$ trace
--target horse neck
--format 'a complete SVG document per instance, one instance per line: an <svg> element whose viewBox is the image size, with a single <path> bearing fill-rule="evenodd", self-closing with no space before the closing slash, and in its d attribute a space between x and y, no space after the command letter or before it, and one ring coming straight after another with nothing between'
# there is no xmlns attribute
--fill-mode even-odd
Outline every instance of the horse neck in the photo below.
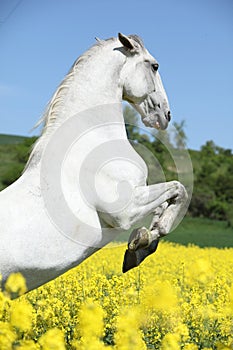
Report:
<svg viewBox="0 0 233 350"><path fill-rule="evenodd" d="M53 97L44 116L45 125L41 135L36 144L31 154L27 165L26 170L32 169L39 165L44 150L48 142L57 129L61 127L63 123L76 114L85 110L91 109L97 106L109 104L120 104L122 101L122 85L120 79L120 73L125 61L124 56L119 52L114 50L116 44L114 41L99 47L94 47L89 50L75 62L69 73L58 88ZM117 122L124 125L123 115L116 114ZM126 132L122 126L122 135ZM92 49L94 52L92 56Z"/></svg>
<svg viewBox="0 0 233 350"><path fill-rule="evenodd" d="M118 52L114 52L113 45L106 45L101 48L99 47L95 55L79 61L73 66L73 80L70 86L64 101L64 105L60 115L61 119L63 120L85 109L92 108L97 105L109 103L119 103L122 99L122 88L120 82L120 73L124 62L123 58ZM85 54L84 57L89 55Z"/></svg>

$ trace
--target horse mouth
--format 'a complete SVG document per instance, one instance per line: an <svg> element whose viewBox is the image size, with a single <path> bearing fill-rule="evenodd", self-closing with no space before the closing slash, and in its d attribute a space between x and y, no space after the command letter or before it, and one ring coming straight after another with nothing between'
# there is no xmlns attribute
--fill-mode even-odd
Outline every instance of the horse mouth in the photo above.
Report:
<svg viewBox="0 0 233 350"><path fill-rule="evenodd" d="M157 129L161 129L160 124L158 121L156 122L154 127Z"/></svg>
<svg viewBox="0 0 233 350"><path fill-rule="evenodd" d="M148 127L150 128L154 128L158 130L165 130L168 126L169 120L160 108L155 108L151 109L143 108L145 106L139 105L134 105L136 110L140 113L142 120L143 124Z"/></svg>
<svg viewBox="0 0 233 350"><path fill-rule="evenodd" d="M156 117L153 113L144 117L142 117L142 120L145 126L154 128L160 130L165 130L167 128L168 124L168 122L166 121L162 121L160 117L157 114Z"/></svg>
<svg viewBox="0 0 233 350"><path fill-rule="evenodd" d="M140 113L142 120L145 126L155 128L159 130L165 130L168 126L168 124L171 118L170 117L170 111L167 112L162 110L160 105L158 104L152 104L151 99L146 99L140 104L135 104L134 106L136 110Z"/></svg>

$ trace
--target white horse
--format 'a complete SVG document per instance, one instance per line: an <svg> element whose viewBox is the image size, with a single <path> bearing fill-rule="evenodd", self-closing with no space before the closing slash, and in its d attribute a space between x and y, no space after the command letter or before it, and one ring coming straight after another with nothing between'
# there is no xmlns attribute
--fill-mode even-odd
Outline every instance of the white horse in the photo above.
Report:
<svg viewBox="0 0 233 350"><path fill-rule="evenodd" d="M165 130L170 120L170 114L168 100L158 70L158 63L145 48L141 39L135 35L127 36L119 33L118 38L100 40L77 60L53 96L43 117L44 127L41 135L35 144L24 172L19 179L0 193L0 270L3 276L3 284L11 272L21 272L26 278L28 290L34 289L79 264L89 256L112 240L121 232L129 229L136 223L150 214L154 214L150 229L142 228L134 230L130 237L123 265L123 272L139 264L148 255L155 251L160 237L168 234L177 217L187 203L187 194L183 185L177 181L168 182L147 186L147 168L144 162L131 146L127 139L122 110L122 99L132 104L141 115L143 123L147 126Z"/></svg>

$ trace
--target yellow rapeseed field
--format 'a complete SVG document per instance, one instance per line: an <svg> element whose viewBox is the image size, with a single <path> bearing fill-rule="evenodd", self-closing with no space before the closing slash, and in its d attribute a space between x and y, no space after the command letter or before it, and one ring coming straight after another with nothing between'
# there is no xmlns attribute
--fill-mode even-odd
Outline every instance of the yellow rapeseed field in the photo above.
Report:
<svg viewBox="0 0 233 350"><path fill-rule="evenodd" d="M129 350L160 349L164 350L233 349L233 249L201 248L194 246L187 247L165 242L161 242L156 253L151 256L139 267L123 275L121 269L125 245L112 245L98 252L79 266L44 286L14 300L9 299L10 295L22 294L26 291L25 281L20 274L12 274L6 283L6 291L0 294L0 350L63 350L67 349L88 350L100 350L104 349Z"/></svg>

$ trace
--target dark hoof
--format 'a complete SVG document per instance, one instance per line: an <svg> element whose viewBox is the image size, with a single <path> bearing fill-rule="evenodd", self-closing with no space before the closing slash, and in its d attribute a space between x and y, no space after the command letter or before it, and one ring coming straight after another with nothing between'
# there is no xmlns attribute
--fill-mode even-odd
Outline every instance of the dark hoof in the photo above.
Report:
<svg viewBox="0 0 233 350"><path fill-rule="evenodd" d="M146 248L139 249L135 251L134 251L127 249L124 256L123 266L122 269L123 273L124 273L135 267L136 267L148 256L155 252L157 248L159 241L159 239L155 239L157 240L152 241L150 245Z"/></svg>

